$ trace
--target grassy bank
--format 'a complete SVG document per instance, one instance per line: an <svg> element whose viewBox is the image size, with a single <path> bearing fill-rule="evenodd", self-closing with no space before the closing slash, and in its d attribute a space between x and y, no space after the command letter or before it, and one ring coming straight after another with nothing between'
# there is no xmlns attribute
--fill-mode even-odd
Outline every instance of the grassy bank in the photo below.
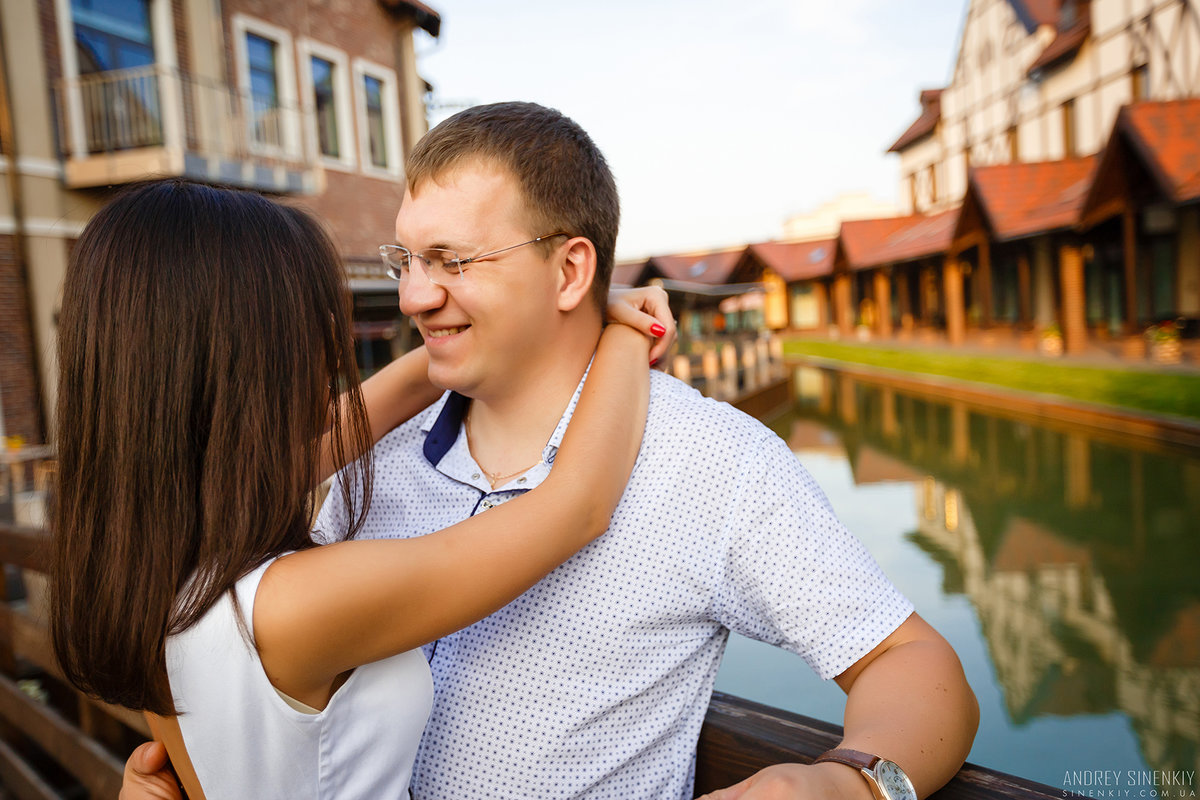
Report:
<svg viewBox="0 0 1200 800"><path fill-rule="evenodd" d="M784 354L795 356L805 355L999 386L1015 390L1057 395L1076 400L1112 405L1149 412L1171 414L1200 420L1200 375L1099 368L1070 365L1041 360L928 352L832 342L795 339L784 342Z"/></svg>

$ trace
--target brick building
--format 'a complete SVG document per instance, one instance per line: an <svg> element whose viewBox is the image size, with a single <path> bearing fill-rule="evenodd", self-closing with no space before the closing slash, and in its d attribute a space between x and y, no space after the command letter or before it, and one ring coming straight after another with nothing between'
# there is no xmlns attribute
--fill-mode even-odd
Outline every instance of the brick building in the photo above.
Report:
<svg viewBox="0 0 1200 800"><path fill-rule="evenodd" d="M91 215L121 186L148 178L175 176L260 190L309 208L327 224L348 267L355 296L356 326L365 367L391 356L390 338L400 332L393 285L383 277L375 246L389 239L402 193L404 156L426 129L425 83L415 69L414 35L419 28L437 37L440 15L417 0L4 0L0 29L0 205L0 397L2 433L40 442L47 439L54 400L54 318L70 248Z"/></svg>

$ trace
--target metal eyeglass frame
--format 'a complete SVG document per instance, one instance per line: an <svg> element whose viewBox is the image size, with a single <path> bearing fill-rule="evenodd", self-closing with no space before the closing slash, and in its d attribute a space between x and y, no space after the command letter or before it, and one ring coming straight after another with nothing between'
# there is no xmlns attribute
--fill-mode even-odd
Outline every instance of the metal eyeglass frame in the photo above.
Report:
<svg viewBox="0 0 1200 800"><path fill-rule="evenodd" d="M392 258L393 254L401 254L409 263L407 269L411 271L411 263L414 257L422 263L427 279L437 285L445 285L449 279L440 274L436 279L430 272L431 260L424 254L434 250L450 254L454 257L443 260L443 270L447 267L453 266L453 274L462 280L462 266L514 249L560 236L570 236L570 234L561 231L542 236L517 244L465 259L460 259L455 251L445 248L428 248L423 251L415 252L399 245L379 245L379 251L386 268L387 275L398 282L407 280L405 268L393 262Z"/></svg>

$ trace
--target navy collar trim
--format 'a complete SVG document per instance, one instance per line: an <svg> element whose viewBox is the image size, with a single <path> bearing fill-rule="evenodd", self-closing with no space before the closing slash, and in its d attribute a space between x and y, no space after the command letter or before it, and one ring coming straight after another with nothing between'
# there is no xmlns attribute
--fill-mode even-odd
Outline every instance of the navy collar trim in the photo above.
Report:
<svg viewBox="0 0 1200 800"><path fill-rule="evenodd" d="M455 392L450 392L442 409L429 431L423 446L423 454L430 464L436 466L449 451L458 438L461 426L470 402L469 398Z"/></svg>

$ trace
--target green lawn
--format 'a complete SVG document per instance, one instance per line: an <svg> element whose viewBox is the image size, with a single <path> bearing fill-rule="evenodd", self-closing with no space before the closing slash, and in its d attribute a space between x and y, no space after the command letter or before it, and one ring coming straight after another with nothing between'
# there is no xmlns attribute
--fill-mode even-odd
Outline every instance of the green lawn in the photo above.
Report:
<svg viewBox="0 0 1200 800"><path fill-rule="evenodd" d="M863 345L793 339L784 342L784 354L795 356L804 355L1001 386L1016 390L1059 395L1072 399L1200 419L1200 374L1180 374L1074 366L1042 360L924 352Z"/></svg>

